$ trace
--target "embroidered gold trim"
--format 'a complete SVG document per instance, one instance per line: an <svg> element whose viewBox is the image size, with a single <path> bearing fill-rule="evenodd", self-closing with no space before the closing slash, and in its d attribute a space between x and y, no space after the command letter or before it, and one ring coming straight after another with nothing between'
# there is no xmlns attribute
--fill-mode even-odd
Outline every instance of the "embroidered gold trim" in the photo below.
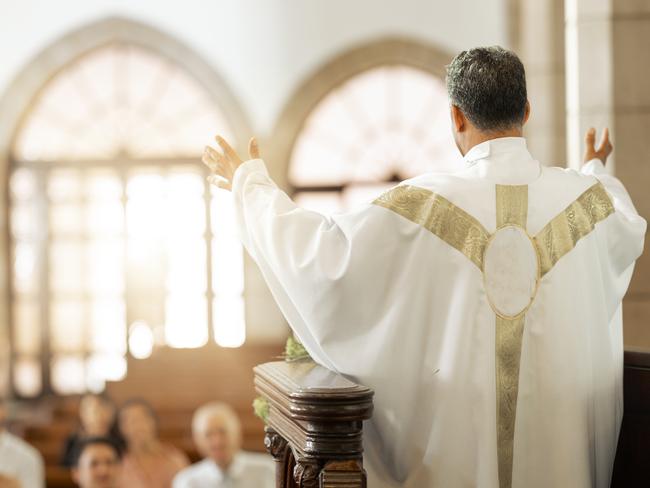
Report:
<svg viewBox="0 0 650 488"><path fill-rule="evenodd" d="M482 270L484 250L490 235L484 227L473 217L440 195L425 189L409 185L400 185L381 195L373 203L388 209L423 227L463 254Z"/></svg>
<svg viewBox="0 0 650 488"><path fill-rule="evenodd" d="M497 436L497 451L499 482L500 488L510 488L512 483L513 451L517 402L522 339L525 321L525 314L534 301L534 294L527 307L515 317L505 317L495 311L496 316L495 331L495 357ZM511 225L521 228L527 236L526 232L528 208L528 185L496 185L496 216L497 230ZM539 284L539 257L535 293Z"/></svg>
<svg viewBox="0 0 650 488"><path fill-rule="evenodd" d="M575 247L578 241L587 235L595 228L595 224L603 220L615 211L610 198L602 184L598 182L584 192L562 212L552 219L534 238L540 258L540 275L544 277L558 261Z"/></svg>
<svg viewBox="0 0 650 488"><path fill-rule="evenodd" d="M500 488L510 488L512 483L513 453L520 364L521 350L525 318L525 314L513 319L507 319L496 315L496 381L497 403L496 409L497 413L497 448L499 483Z"/></svg>
<svg viewBox="0 0 650 488"><path fill-rule="evenodd" d="M483 271L484 254L491 236L476 219L443 197L425 189L408 185L401 185L385 193L373 202L396 213L428 230L462 253ZM515 317L505 317L495 312L495 358L496 414L498 470L500 488L511 488L512 477L515 427L522 342L527 308ZM599 222L614 212L612 203L602 184L598 182L588 189L563 211L555 217L532 239L538 258L539 267L537 285L541 279L562 257L573 249L579 240L589 234ZM516 226L526 230L528 207L528 185L496 185L496 210L497 230L510 225Z"/></svg>
<svg viewBox="0 0 650 488"><path fill-rule="evenodd" d="M528 202L528 185L496 185L496 200L497 230L507 225L516 225L525 230L527 224Z"/></svg>

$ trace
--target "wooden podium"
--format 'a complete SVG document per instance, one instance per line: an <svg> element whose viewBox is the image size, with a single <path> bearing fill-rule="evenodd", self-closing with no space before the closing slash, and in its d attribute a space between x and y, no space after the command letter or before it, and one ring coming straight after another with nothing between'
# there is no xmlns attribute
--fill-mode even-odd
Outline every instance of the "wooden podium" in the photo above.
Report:
<svg viewBox="0 0 650 488"><path fill-rule="evenodd" d="M366 474L363 468L362 423L371 417L373 391L357 384L307 359L293 362L273 362L260 365L254 368L256 390L264 407L263 417L266 423L265 446L276 462L276 488L361 488L366 487Z"/></svg>

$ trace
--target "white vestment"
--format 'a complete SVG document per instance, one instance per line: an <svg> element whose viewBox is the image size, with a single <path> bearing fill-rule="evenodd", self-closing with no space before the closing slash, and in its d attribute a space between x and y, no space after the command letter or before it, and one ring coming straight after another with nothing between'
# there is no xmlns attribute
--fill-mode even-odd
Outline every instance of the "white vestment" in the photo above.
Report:
<svg viewBox="0 0 650 488"><path fill-rule="evenodd" d="M465 157L467 167L454 174L426 174L406 181L354 212L328 217L299 208L270 180L262 160L248 160L235 172L233 194L242 241L258 265L289 324L316 361L375 390L375 411L364 432L369 487L505 488L609 487L622 413L622 377L623 355L621 301L629 284L635 260L642 252L646 223L635 210L621 182L606 173L600 161L593 160L580 171L543 166L528 153L524 138L499 138L474 146Z"/></svg>

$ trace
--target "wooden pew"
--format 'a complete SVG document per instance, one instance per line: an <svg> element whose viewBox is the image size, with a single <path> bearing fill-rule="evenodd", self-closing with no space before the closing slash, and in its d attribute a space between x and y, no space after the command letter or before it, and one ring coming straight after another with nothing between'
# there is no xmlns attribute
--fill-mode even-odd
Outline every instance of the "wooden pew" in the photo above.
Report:
<svg viewBox="0 0 650 488"><path fill-rule="evenodd" d="M650 453L650 352L642 351L626 350L624 361L624 414L618 446L611 488L620 488L646 487L650 486L650 463L648 463L648 453Z"/></svg>
<svg viewBox="0 0 650 488"><path fill-rule="evenodd" d="M191 418L196 408L204 403L217 400L227 402L239 413L243 432L243 449L250 451L264 452L264 423L253 414L252 403L255 396L252 369L256 364L276 358L282 350L283 344L246 345L237 349L225 349L212 344L199 349L178 349L160 348L151 358L144 360L129 359L128 374L124 380L107 385L107 392L119 405L128 399L134 397L142 398L151 403L160 420L160 436L163 442L171 444L185 451L193 462L199 459L191 434ZM58 466L65 438L77 428L79 396L63 397L52 396L41 399L23 407L21 418L13 423L12 430L24 438L41 452L46 462L47 488L73 488L68 470Z"/></svg>
<svg viewBox="0 0 650 488"><path fill-rule="evenodd" d="M225 389L234 394L221 399L234 400L243 422L245 450L261 451L265 444L281 466L279 487L292 486L289 480L299 479L303 486L315 486L325 465L356 467L337 475L363 479L360 451L361 420L370 416L372 392L327 371L318 371L319 367L296 364L288 367L282 363L270 363L255 368L255 389L270 402L265 436L263 422L253 416L250 405L254 396L253 373L249 370L250 380ZM625 351L625 412L611 486L615 488L650 486L650 465L645 461L650 448L650 353L641 351ZM73 488L68 470L58 467L61 447L65 438L76 426L78 397L55 397L41 400L36 404L21 409L20 419L12 421L11 430L25 438L43 454L46 460L48 488ZM191 441L190 420L194 409L172 400L170 405L159 405L160 395L153 398L153 405L160 412L162 440L183 448L194 461L199 457ZM250 364L256 357L262 361L276 357L281 347L275 344L247 354L244 363ZM345 448L338 452L327 447L341 433L328 433L334 424L347 430ZM119 388L118 401L130 396L136 386L125 384L120 386L112 385L108 389ZM333 409L346 408L347 402L351 402L353 415L345 417L330 416ZM240 360L232 357L215 360L221 367L241 367ZM138 389L143 381L150 381L149 375L139 371ZM200 392L198 396L202 402L210 392ZM185 361L190 354L181 354ZM218 376L223 381L223 370Z"/></svg>

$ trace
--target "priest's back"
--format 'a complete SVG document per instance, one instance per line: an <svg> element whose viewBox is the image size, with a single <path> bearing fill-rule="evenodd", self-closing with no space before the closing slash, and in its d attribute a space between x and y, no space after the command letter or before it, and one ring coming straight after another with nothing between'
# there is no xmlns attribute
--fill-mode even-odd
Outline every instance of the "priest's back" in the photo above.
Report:
<svg viewBox="0 0 650 488"><path fill-rule="evenodd" d="M376 390L375 414L366 431L367 458L373 486L500 487L605 486L609 484L622 413L622 329L620 304L631 277L634 261L642 251L645 221L637 215L621 183L605 173L601 163L593 160L580 171L544 167L529 154L523 138L498 138L478 145L465 155L466 168L454 175L428 174L404 182L357 211L328 218L298 208L281 192L271 185L261 160L248 161L236 173L234 190L247 248L256 259L289 323L317 361ZM254 214L258 223L244 222Z"/></svg>
<svg viewBox="0 0 650 488"><path fill-rule="evenodd" d="M622 184L606 172L603 165L612 149L606 132L597 150L594 131L587 132L585 165L581 171L543 166L528 152L522 129L530 113L523 65L514 53L497 47L471 49L458 54L448 67L447 79L453 135L466 165L454 174L425 174L400 184L353 212L328 217L298 207L269 177L255 144L251 144L251 159L245 162L220 138L223 155L209 148L204 160L221 178L217 185L232 190L243 242L260 269L289 324L316 361L375 389L375 411L365 430L366 463L370 487L608 488L622 414L622 303L636 259L642 252L646 223L635 210Z"/></svg>

